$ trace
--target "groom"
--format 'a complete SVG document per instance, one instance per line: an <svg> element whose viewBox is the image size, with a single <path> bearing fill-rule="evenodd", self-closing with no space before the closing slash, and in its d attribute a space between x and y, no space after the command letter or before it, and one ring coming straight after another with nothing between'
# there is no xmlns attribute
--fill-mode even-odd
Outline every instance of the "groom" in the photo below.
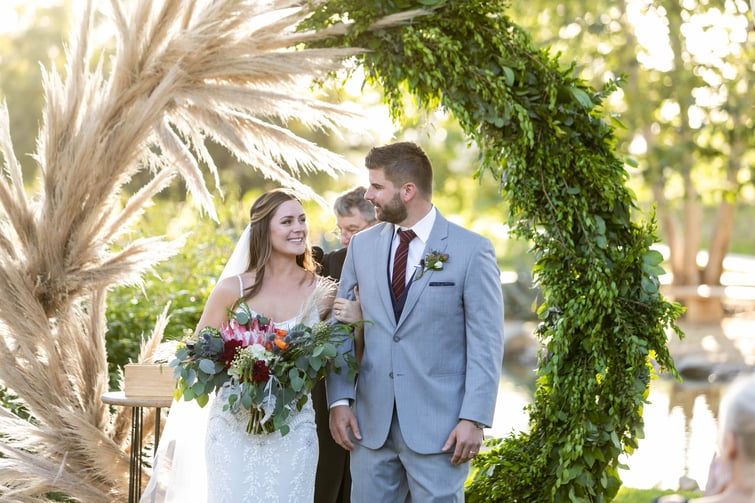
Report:
<svg viewBox="0 0 755 503"><path fill-rule="evenodd" d="M331 373L327 381L331 433L338 444L351 452L352 500L356 503L379 501L455 502L464 500L464 483L469 471L469 461L480 451L484 428L492 424L503 353L503 308L499 269L491 241L446 220L432 204L432 165L423 150L414 143L402 142L371 149L366 158L370 184L364 198L373 203L381 223L352 237L342 272L338 297L349 297L358 284L363 319L371 321L364 326L365 347L357 387L342 374Z"/></svg>

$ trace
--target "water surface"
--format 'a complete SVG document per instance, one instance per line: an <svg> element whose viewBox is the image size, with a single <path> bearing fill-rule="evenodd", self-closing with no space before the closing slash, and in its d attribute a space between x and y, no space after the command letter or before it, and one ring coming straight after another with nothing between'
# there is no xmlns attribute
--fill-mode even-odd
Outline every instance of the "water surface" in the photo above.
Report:
<svg viewBox="0 0 755 503"><path fill-rule="evenodd" d="M681 384L668 377L662 377L652 382L649 397L650 404L645 406L643 415L645 422L645 438L639 441L639 447L631 457L625 457L620 461L630 468L621 472L623 484L628 487L645 488L678 489L681 476L694 479L702 489L706 483L708 466L716 448L717 414L721 393L725 390L726 384L710 384L706 382L687 382ZM522 409L531 402L534 388L534 370L505 364L500 383L494 425L485 433L489 436L505 436L512 431L527 431L528 415Z"/></svg>

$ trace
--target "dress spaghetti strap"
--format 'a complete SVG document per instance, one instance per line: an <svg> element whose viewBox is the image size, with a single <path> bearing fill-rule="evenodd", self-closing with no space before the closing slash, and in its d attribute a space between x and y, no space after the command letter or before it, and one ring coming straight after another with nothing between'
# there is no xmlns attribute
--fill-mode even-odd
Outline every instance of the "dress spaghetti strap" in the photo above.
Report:
<svg viewBox="0 0 755 503"><path fill-rule="evenodd" d="M239 294L239 298L244 297L244 288L243 279L241 274L237 275L237 276L239 283L240 292Z"/></svg>

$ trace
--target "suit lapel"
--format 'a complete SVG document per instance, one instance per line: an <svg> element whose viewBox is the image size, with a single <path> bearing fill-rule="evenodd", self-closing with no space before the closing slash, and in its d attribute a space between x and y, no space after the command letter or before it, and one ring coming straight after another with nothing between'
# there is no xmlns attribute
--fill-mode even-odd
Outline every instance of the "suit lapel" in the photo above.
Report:
<svg viewBox="0 0 755 503"><path fill-rule="evenodd" d="M446 252L448 241L448 221L438 211L429 237L421 256L424 258L430 251ZM427 271L418 279L416 278L420 268L415 266L410 286L401 316L398 321L397 326L401 325L409 314L414 308L422 293L429 283L432 271Z"/></svg>
<svg viewBox="0 0 755 503"><path fill-rule="evenodd" d="M376 286L378 289L378 295L382 302L384 311L388 314L390 319L394 319L391 297L392 296L390 284L390 279L388 273L389 267L391 243L393 238L393 230L394 228L392 224L385 224L381 230L377 241L375 253L376 260L372 266L378 274L374 276L376 280ZM379 280L381 269L382 271L383 280Z"/></svg>

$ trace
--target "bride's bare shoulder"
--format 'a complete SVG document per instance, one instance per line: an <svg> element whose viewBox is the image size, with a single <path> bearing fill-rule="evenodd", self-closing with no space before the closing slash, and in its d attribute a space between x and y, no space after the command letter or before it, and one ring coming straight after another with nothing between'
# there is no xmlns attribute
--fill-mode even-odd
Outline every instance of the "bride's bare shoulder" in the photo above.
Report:
<svg viewBox="0 0 755 503"><path fill-rule="evenodd" d="M249 288L254 282L254 273L242 273L244 274L224 278L218 281L212 292L211 296L216 297L220 297L224 299L229 299L233 301L238 300L243 294L243 289Z"/></svg>

